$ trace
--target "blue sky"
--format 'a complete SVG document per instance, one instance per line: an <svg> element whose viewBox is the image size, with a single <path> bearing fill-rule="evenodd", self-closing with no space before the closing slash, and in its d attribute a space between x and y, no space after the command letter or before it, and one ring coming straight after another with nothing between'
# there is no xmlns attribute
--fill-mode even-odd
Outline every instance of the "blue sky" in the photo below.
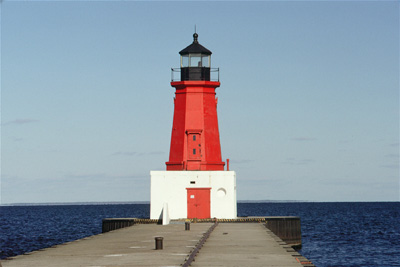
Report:
<svg viewBox="0 0 400 267"><path fill-rule="evenodd" d="M212 66L220 68L221 87L217 89L220 133L223 159L229 158L231 169L237 172L238 200L368 201L399 201L399 1L324 1L188 2L84 1L2 1L1 6L1 203L108 201L148 201L150 193L150 170L164 170L168 160L172 122L174 89L170 86L170 68L179 66L179 51L189 45L196 25L200 43L212 51Z"/></svg>

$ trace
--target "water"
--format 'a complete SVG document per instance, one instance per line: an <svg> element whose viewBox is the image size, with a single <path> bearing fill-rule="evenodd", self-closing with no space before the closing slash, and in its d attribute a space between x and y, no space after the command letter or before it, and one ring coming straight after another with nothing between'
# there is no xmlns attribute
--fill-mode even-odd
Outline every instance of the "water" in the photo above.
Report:
<svg viewBox="0 0 400 267"><path fill-rule="evenodd" d="M369 267L374 266L384 267L395 266L400 266L400 202L394 203L284 203L242 204L238 206L238 213L242 215L257 215L267 214L272 216L276 215L301 216L303 248L302 246L301 254L308 258L318 267L361 266Z"/></svg>
<svg viewBox="0 0 400 267"><path fill-rule="evenodd" d="M301 216L303 247L301 253L319 267L377 266L382 267L400 266L400 202L391 203L379 202L375 203L238 203L238 216ZM54 206L0 206L0 259L12 256L101 233L102 218L132 217L149 218L149 204L119 204L117 205L76 205Z"/></svg>

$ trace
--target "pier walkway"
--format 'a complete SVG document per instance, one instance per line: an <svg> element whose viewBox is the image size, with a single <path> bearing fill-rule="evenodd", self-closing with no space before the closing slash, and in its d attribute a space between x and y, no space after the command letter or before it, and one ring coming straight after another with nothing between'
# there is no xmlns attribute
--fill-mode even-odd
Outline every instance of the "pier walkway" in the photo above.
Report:
<svg viewBox="0 0 400 267"><path fill-rule="evenodd" d="M179 224L160 225L152 224L140 224L71 242L1 261L2 267L17 266L21 267L28 266L32 267L39 266L43 267L52 266L69 267L84 266L180 266L186 262L204 235L214 223L192 223L189 231L185 231L185 224ZM191 264L192 267L201 266L282 266L288 267L314 266L278 238L261 223L219 223L211 233ZM163 250L155 250L155 237L164 237Z"/></svg>

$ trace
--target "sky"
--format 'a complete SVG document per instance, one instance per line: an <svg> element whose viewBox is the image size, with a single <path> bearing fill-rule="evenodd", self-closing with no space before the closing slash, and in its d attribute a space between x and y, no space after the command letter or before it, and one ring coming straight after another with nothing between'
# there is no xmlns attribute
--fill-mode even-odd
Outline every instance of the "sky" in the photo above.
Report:
<svg viewBox="0 0 400 267"><path fill-rule="evenodd" d="M150 170L165 170L168 159L172 126L174 89L170 85L172 67L179 67L179 51L192 43L195 24L201 44L213 52L211 61L212 67L219 67L221 87L217 89L219 127L223 160L230 158L230 169L236 171L238 200L357 201L399 201L399 1L253 1L186 2L178 1L1 1L1 204L24 203L150 201Z"/></svg>

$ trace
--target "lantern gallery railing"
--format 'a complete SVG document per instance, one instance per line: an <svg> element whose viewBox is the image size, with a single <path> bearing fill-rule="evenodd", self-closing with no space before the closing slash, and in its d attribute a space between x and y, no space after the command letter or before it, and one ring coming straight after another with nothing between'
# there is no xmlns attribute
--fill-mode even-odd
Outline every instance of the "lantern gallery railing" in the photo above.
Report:
<svg viewBox="0 0 400 267"><path fill-rule="evenodd" d="M219 82L219 68L194 67L193 68L189 67L190 68L171 68L171 80L172 82L176 81L195 80L217 81Z"/></svg>

